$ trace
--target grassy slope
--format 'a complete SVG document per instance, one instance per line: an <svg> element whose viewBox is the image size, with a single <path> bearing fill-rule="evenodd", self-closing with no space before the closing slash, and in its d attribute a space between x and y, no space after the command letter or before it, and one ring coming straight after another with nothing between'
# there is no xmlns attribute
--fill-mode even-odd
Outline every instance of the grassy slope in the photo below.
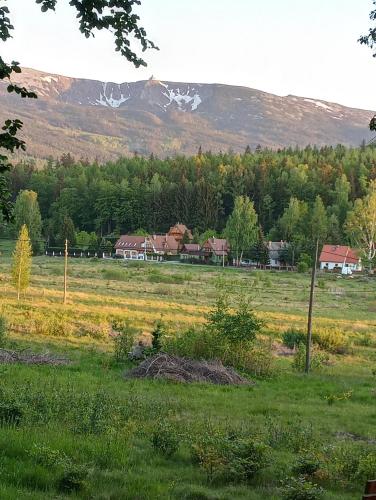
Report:
<svg viewBox="0 0 376 500"><path fill-rule="evenodd" d="M59 368L14 366L0 367L1 389L28 402L28 409L19 428L0 427L0 498L58 498L57 485L62 467L36 463L32 450L42 444L65 453L76 463L83 464L90 472L86 492L75 495L83 498L146 499L183 498L188 491L204 491L208 498L233 499L281 498L278 492L279 480L288 475L297 450L288 445L274 446L273 463L252 485L208 485L204 473L189 459L189 442L200 433L209 419L214 425L241 427L248 433L261 433L266 440L271 437L266 423L271 419L275 425L292 430L288 440L302 439L312 426L312 434L319 443L340 444L337 433L351 433L374 439L374 380L371 373L376 357L372 349L356 347L353 355L335 359L335 364L308 378L291 371L289 359L278 360L280 373L272 380L260 380L255 387L182 386L170 383L145 381L128 381L121 379L124 367L112 364L109 352L108 323L110 318L127 316L143 330L149 331L154 320L162 314L174 331L203 320L203 316L215 296L215 280L222 270L168 265L124 269L120 262L71 260L70 265L70 286L69 303L64 313L61 306L62 260L39 257L34 259L32 287L25 299L18 305L8 279L10 261L7 247L0 262L0 289L1 309L12 325L12 339L22 346L65 352L75 361L73 365ZM267 319L267 335L278 336L280 331L292 325L302 326L305 321L309 277L292 274L242 272L227 270L223 274L237 295L244 288L254 290L257 312ZM347 280L333 281L327 276L318 288L315 325L338 326L354 339L367 332L374 336L376 324L374 282ZM160 457L150 446L150 432L158 419L169 419L183 436L180 452L171 460ZM356 484L346 492L342 487L331 484L326 499L359 498L363 486ZM324 398L330 394L340 394L353 390L352 398L329 406ZM122 409L121 416L110 403L94 404L99 395L116 400ZM83 422L91 422L88 429L81 426ZM99 427L90 428L94 420ZM60 408L55 414L50 408Z"/></svg>

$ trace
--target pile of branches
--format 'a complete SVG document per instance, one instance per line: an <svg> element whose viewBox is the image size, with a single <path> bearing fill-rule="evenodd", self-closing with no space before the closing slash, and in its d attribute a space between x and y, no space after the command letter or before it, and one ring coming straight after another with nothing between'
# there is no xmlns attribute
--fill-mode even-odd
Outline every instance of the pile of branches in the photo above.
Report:
<svg viewBox="0 0 376 500"><path fill-rule="evenodd" d="M55 366L66 365L70 363L68 359L56 356L49 353L33 353L27 350L21 351L14 351L6 349L0 349L0 364L6 364L21 363L25 364L46 365L51 365Z"/></svg>
<svg viewBox="0 0 376 500"><path fill-rule="evenodd" d="M236 385L251 384L251 381L242 377L231 368L223 366L219 361L199 361L183 358L162 353L160 353L146 359L141 364L125 374L125 378L138 378L167 379L179 382L185 382L189 383L196 382L200 382L224 385Z"/></svg>

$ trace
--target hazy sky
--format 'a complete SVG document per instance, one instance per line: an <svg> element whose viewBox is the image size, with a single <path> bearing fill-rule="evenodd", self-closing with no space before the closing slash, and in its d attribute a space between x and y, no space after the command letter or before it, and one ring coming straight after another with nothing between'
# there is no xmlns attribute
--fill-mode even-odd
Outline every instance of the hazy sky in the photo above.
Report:
<svg viewBox="0 0 376 500"><path fill-rule="evenodd" d="M144 0L138 10L149 36L160 48L160 52L152 51L144 53L149 67L136 70L123 58L114 52L114 46L110 34L98 33L94 39L87 40L78 30L73 9L68 6L68 0L58 0L58 11L41 14L34 0L7 0L15 29L13 40L0 44L2 55L9 59L16 59L24 66L65 75L118 82L146 79L153 75L162 80L219 83L242 85L282 95L290 94L319 98L368 109L376 109L376 59L372 58L371 50L357 44L358 37L367 32L370 25L369 14L372 8L372 0Z"/></svg>

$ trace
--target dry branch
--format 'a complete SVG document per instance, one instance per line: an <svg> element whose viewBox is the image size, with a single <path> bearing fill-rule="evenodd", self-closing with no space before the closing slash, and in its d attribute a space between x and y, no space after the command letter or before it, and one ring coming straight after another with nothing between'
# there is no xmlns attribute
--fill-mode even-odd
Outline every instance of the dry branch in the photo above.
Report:
<svg viewBox="0 0 376 500"><path fill-rule="evenodd" d="M145 360L138 366L125 374L125 378L150 378L157 379L162 378L172 380L179 382L202 382L223 385L237 385L252 384L253 382L239 375L236 371L231 368L223 366L219 361L214 361L210 362L187 359L160 353Z"/></svg>
<svg viewBox="0 0 376 500"><path fill-rule="evenodd" d="M0 349L0 364L6 364L21 363L25 364L46 365L53 365L55 366L66 365L70 363L69 359L58 357L49 353L34 353L27 351L15 351L4 349Z"/></svg>

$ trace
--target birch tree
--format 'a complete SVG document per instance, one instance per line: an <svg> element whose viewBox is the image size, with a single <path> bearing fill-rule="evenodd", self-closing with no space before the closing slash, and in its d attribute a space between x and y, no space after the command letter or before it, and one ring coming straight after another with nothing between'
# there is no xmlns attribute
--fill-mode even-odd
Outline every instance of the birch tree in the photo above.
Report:
<svg viewBox="0 0 376 500"><path fill-rule="evenodd" d="M373 261L376 256L376 180L371 181L368 194L362 199L357 199L354 204L354 209L349 213L345 227L347 233L350 238L361 251L363 256L368 264L371 271Z"/></svg>
<svg viewBox="0 0 376 500"><path fill-rule="evenodd" d="M257 227L258 218L253 202L246 196L237 196L235 199L234 209L227 222L225 230L225 234L231 246L231 251L236 255L236 264L239 265L245 251L250 249L257 239L258 225Z"/></svg>
<svg viewBox="0 0 376 500"><path fill-rule="evenodd" d="M13 256L12 271L12 282L17 291L17 299L20 300L20 293L28 288L30 279L32 248L27 227L25 223L21 228Z"/></svg>

